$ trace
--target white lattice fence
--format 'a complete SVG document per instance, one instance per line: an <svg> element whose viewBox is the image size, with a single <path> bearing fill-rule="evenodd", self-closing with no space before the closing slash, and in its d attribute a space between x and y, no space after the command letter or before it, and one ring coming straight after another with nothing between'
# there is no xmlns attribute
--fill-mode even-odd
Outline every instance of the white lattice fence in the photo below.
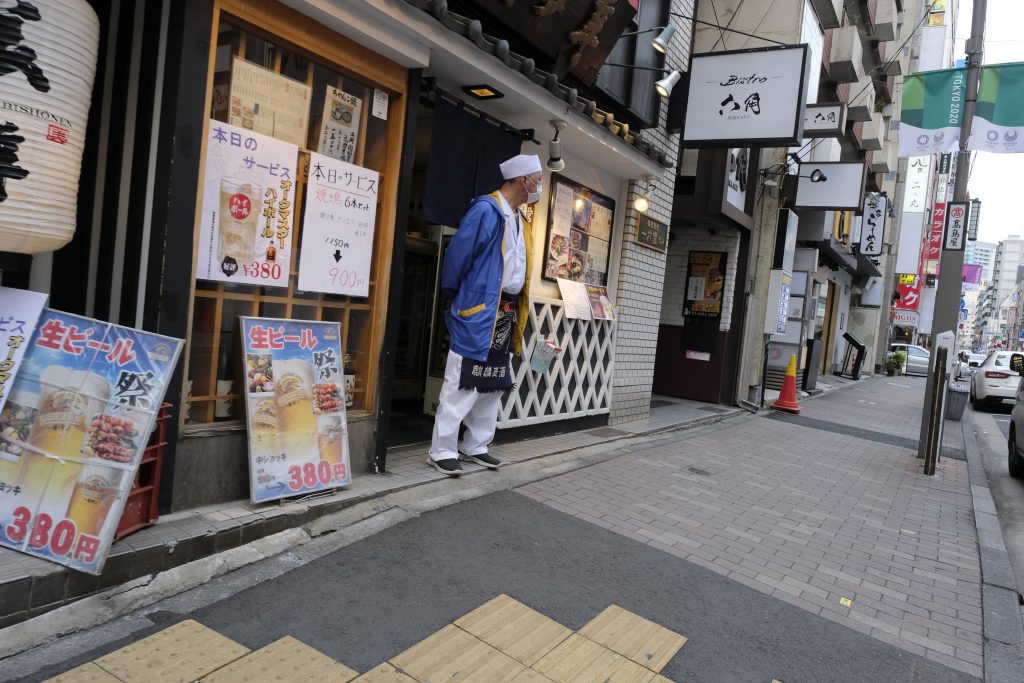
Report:
<svg viewBox="0 0 1024 683"><path fill-rule="evenodd" d="M530 319L524 332L524 353L521 359L513 358L516 388L506 396L498 424L499 428L517 427L535 423L610 413L614 351L615 321L569 319L564 316L561 300L531 297ZM529 360L536 342L540 337L555 338L563 351L550 372L539 374L530 369Z"/></svg>

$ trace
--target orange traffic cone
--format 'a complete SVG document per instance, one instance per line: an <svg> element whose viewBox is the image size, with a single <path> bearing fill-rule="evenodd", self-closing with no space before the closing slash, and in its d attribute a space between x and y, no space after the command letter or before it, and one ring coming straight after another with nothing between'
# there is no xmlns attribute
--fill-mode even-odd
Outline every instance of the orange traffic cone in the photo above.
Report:
<svg viewBox="0 0 1024 683"><path fill-rule="evenodd" d="M796 414L800 414L800 407L796 399L796 359L795 355L791 355L779 398L770 406L774 409Z"/></svg>

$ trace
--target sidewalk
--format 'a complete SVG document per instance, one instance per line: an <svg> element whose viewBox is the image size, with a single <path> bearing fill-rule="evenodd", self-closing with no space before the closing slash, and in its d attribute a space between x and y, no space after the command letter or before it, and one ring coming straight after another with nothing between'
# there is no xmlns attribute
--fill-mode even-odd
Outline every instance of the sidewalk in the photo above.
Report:
<svg viewBox="0 0 1024 683"><path fill-rule="evenodd" d="M393 493L448 478L425 464L426 445L416 445L389 450L386 474L356 476L351 486L333 493L278 503L254 505L245 500L164 515L156 525L132 534L114 544L101 576L89 575L0 547L0 630L46 613L90 595L206 557L242 546L289 529L309 527L320 518ZM744 410L666 397L654 397L650 416L647 420L495 446L492 451L511 466L537 459L617 443L670 430L692 429L744 414ZM466 462L462 479L474 479L485 468Z"/></svg>
<svg viewBox="0 0 1024 683"><path fill-rule="evenodd" d="M983 618L979 547L966 460L943 457L933 478L924 476L916 452L924 380L879 377L803 402L801 416L778 415L736 422L726 429L653 448L522 487L519 492L552 507L687 560L819 616L954 669L979 677L983 671ZM962 431L947 428L943 444L947 455L965 452Z"/></svg>

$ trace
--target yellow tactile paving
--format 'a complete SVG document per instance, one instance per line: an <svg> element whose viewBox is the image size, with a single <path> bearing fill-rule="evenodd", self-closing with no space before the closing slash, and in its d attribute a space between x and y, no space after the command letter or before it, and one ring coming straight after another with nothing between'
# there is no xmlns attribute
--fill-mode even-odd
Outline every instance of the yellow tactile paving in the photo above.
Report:
<svg viewBox="0 0 1024 683"><path fill-rule="evenodd" d="M186 683L194 681L247 654L249 649L192 620L186 620L96 660L98 665L125 683Z"/></svg>
<svg viewBox="0 0 1024 683"><path fill-rule="evenodd" d="M415 679L397 670L389 663L383 663L353 680L352 683L417 683Z"/></svg>
<svg viewBox="0 0 1024 683"><path fill-rule="evenodd" d="M306 683L344 683L356 677L358 673L331 658L291 637L286 636L219 669L201 679L203 683L275 683L279 681L302 681Z"/></svg>
<svg viewBox="0 0 1024 683"><path fill-rule="evenodd" d="M541 659L533 668L556 683L590 683L594 681L601 681L605 683L647 683L655 677L654 672L578 634L573 634Z"/></svg>
<svg viewBox="0 0 1024 683"><path fill-rule="evenodd" d="M105 671L94 662L89 662L48 680L44 683L120 683L119 679Z"/></svg>
<svg viewBox="0 0 1024 683"><path fill-rule="evenodd" d="M505 594L495 598L455 621L456 625L488 644L530 667L552 649L571 635L571 630Z"/></svg>
<svg viewBox="0 0 1024 683"><path fill-rule="evenodd" d="M687 638L624 609L612 604L579 631L581 635L622 655L656 672L661 670L687 641Z"/></svg>
<svg viewBox="0 0 1024 683"><path fill-rule="evenodd" d="M511 681L524 672L525 666L454 625L449 625L390 660L393 665L419 681L438 683L445 681L485 681L492 683Z"/></svg>

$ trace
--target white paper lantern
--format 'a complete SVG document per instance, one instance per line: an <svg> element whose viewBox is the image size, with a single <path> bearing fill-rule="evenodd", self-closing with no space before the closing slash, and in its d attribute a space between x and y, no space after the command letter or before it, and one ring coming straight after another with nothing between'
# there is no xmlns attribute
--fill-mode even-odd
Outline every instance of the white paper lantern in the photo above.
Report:
<svg viewBox="0 0 1024 683"><path fill-rule="evenodd" d="M0 0L0 251L32 254L58 249L71 241L75 229L79 178L98 50L99 20L86 0Z"/></svg>

